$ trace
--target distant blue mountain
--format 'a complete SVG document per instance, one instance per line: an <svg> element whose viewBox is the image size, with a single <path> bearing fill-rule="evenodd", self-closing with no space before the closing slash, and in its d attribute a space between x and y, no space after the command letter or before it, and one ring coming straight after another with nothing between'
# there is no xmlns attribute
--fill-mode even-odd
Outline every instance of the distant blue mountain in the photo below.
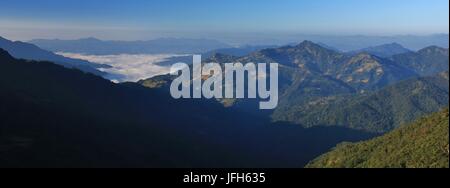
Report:
<svg viewBox="0 0 450 188"><path fill-rule="evenodd" d="M13 57L21 59L41 61L50 61L68 68L75 68L80 70L98 75L102 75L106 74L96 69L98 68L108 68L111 66L99 64L89 62L84 60L68 58L60 55L58 55L46 50L44 50L32 44L18 41L13 42L4 38L0 37L0 48L1 48L9 52Z"/></svg>
<svg viewBox="0 0 450 188"><path fill-rule="evenodd" d="M356 54L364 52L381 57L385 57L385 58L400 54L411 52L412 51L408 49L397 43L392 43L388 44L385 44L377 46L370 47L359 50L353 51L349 53L352 54Z"/></svg>
<svg viewBox="0 0 450 188"><path fill-rule="evenodd" d="M216 49L232 47L227 44L215 40L203 39L193 39L171 38L163 38L145 41L105 41L94 38L83 38L85 39L71 40L60 40L56 39L54 40L40 39L29 41L32 43L44 49L55 52L59 51L63 52L80 53L98 55L127 54L158 54L167 53L171 54L176 53L178 54L183 53L201 53Z"/></svg>
<svg viewBox="0 0 450 188"><path fill-rule="evenodd" d="M203 57L205 58L209 58L213 56L215 54L224 54L239 57L248 55L253 52L259 51L260 50L270 48L274 48L278 46L274 45L258 45L254 46L250 45L246 45L241 47L225 48L212 50L202 54Z"/></svg>
<svg viewBox="0 0 450 188"><path fill-rule="evenodd" d="M327 46L331 46L340 50L341 51L348 52L366 48L373 46L377 46L385 44L396 43L400 44L406 48L416 51L424 48L430 46L437 46L445 48L449 48L449 34L436 34L432 35L426 35L422 36L410 35L383 36L366 36L362 35L344 36L338 36L316 35L295 35L295 41L302 40L309 40L314 42L318 44L326 44Z"/></svg>

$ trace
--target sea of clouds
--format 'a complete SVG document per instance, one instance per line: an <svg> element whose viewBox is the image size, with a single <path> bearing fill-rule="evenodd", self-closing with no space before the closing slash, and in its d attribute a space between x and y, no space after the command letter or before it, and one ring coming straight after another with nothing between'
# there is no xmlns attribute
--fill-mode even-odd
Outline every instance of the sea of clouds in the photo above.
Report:
<svg viewBox="0 0 450 188"><path fill-rule="evenodd" d="M167 62L174 58L181 57L185 57L189 55L165 54L132 54L110 55L87 55L75 53L58 52L57 54L61 55L66 57L79 59L86 60L90 62L102 64L106 64L112 66L112 68L100 69L100 70L109 74L104 77L114 82L135 82L144 79L150 78L156 76L170 73L171 64L164 63L162 62Z"/></svg>

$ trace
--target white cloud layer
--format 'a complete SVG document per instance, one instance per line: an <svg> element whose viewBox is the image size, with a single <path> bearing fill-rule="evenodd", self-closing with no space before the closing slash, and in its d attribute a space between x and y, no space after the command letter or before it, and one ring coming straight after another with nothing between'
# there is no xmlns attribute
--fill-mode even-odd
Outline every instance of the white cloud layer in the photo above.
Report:
<svg viewBox="0 0 450 188"><path fill-rule="evenodd" d="M185 55L161 54L152 55L148 54L135 55L133 54L109 55L87 55L72 53L58 52L57 54L67 57L85 60L95 63L106 64L112 66L112 68L104 69L99 70L109 73L105 78L109 79L115 82L126 82L128 81L135 82L141 79L151 78L151 77L159 75L166 74L170 72L170 65L160 65L159 63L167 61L171 58L176 57L187 56Z"/></svg>

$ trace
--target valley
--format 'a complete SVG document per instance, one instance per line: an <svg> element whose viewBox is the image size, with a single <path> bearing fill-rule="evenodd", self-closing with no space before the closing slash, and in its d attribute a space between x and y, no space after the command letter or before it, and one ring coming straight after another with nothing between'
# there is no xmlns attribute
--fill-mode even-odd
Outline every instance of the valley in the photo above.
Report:
<svg viewBox="0 0 450 188"><path fill-rule="evenodd" d="M57 52L58 56L101 65L106 67L90 67L107 74L97 75L78 69L73 69L53 63L49 59L25 60L12 57L8 51L0 50L0 129L0 167L176 167L239 168L302 167L308 164L313 167L310 162L343 142L360 142L387 134L422 117L448 107L448 49L434 46L424 48L416 52L408 51L388 57L382 57L363 51L352 54L335 51L310 41L304 41L294 45L260 49L242 56L214 53L201 62L215 62L222 66L230 62L239 62L245 65L252 62L267 64L274 63L279 64L279 106L272 110L258 110L259 99L175 99L170 96L170 85L176 77L167 73L169 66L190 56L148 54L90 55L67 52Z"/></svg>
<svg viewBox="0 0 450 188"><path fill-rule="evenodd" d="M102 77L119 83L122 82L135 82L142 79L146 78L170 73L170 68L172 64L177 63L176 59L183 58L187 58L185 59L193 58L189 55L177 54L130 54L108 55L87 55L74 53L70 53L58 52L57 54L65 57L77 59L81 59L87 61L107 65L111 67L105 68L100 68L97 70L108 73Z"/></svg>

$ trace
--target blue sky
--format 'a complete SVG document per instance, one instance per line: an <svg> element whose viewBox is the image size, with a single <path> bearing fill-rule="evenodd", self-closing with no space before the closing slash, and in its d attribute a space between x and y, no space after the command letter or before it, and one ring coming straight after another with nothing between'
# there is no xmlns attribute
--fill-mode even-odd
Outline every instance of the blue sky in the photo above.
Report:
<svg viewBox="0 0 450 188"><path fill-rule="evenodd" d="M258 35L276 38L278 36L290 34L349 35L403 35L407 34L422 35L438 33L448 33L449 24L449 0L443 0L131 0L127 1L119 0L2 0L0 8L0 35L16 39L49 38L76 38L92 36L107 39L122 39L126 40L147 39L161 37L197 37L212 38L222 36L238 39Z"/></svg>

